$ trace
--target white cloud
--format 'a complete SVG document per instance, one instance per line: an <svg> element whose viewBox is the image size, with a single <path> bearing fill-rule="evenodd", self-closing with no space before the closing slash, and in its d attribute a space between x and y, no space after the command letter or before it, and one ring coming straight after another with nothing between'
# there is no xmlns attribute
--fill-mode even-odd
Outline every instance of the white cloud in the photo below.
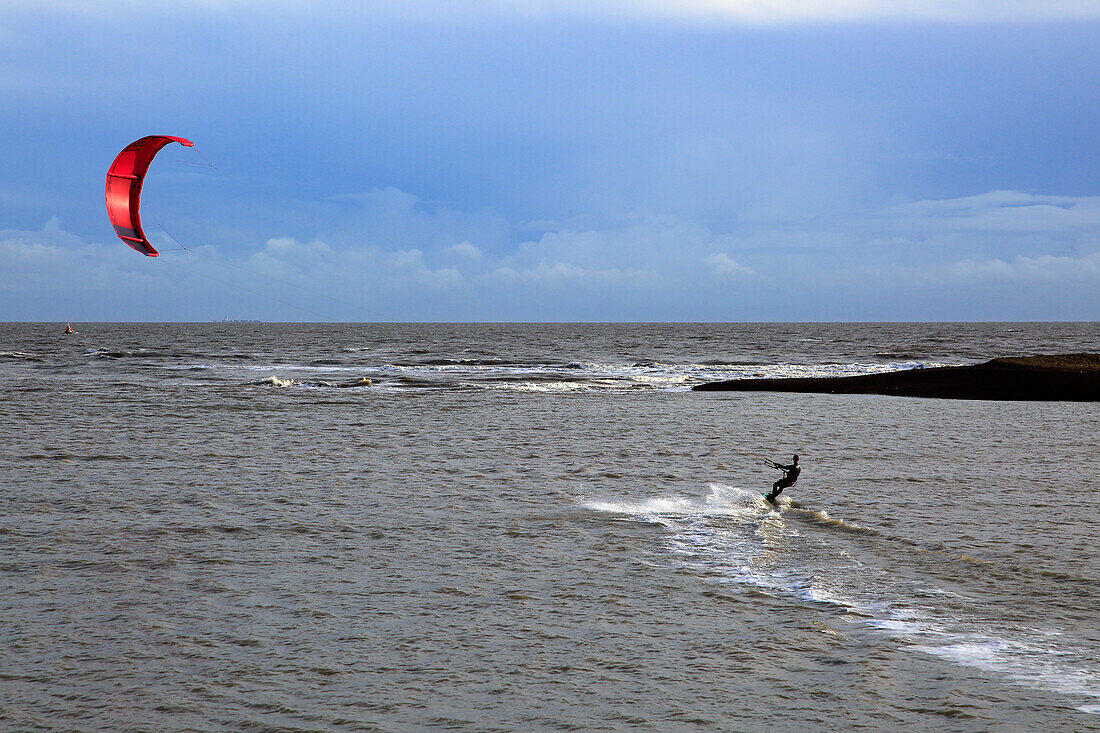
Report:
<svg viewBox="0 0 1100 733"><path fill-rule="evenodd" d="M142 256L116 240L108 244L89 241L64 230L59 219L52 217L41 230L0 230L0 321L11 320L73 319L136 320L150 316L140 309L146 298L156 294L165 270L157 259Z"/></svg>
<svg viewBox="0 0 1100 733"><path fill-rule="evenodd" d="M278 283L299 287L304 286L315 287L323 282L326 291L341 290L360 292L368 286L372 289L385 288L405 289L424 286L434 289L449 289L461 286L464 281L463 275L454 267L431 267L423 251L417 248L386 250L373 246L351 246L337 251L319 238L306 243L290 237L268 239L263 250L251 256L245 263L254 274L273 279Z"/></svg>
<svg viewBox="0 0 1100 733"><path fill-rule="evenodd" d="M51 245L27 241L20 238L9 237L0 239L0 263L3 263L5 273L12 274L19 272L32 272L38 268L59 263L64 257L71 256L61 248Z"/></svg>
<svg viewBox="0 0 1100 733"><path fill-rule="evenodd" d="M419 198L414 194L407 192L395 187L384 187L362 192L338 194L330 197L330 200L356 203L366 207L370 207L383 210L410 211L414 210L419 202Z"/></svg>
<svg viewBox="0 0 1100 733"><path fill-rule="evenodd" d="M7 240L15 240L32 239L37 243L48 244L56 246L73 246L83 243L80 238L63 230L62 223L58 217L52 215L44 224L42 230L18 230L12 229L0 230L0 239Z"/></svg>
<svg viewBox="0 0 1100 733"><path fill-rule="evenodd" d="M417 249L410 250L399 250L388 255L388 260L392 267L410 269L424 268L423 253Z"/></svg>
<svg viewBox="0 0 1100 733"><path fill-rule="evenodd" d="M624 12L633 7L636 12L646 12L661 16L710 18L749 23L773 23L829 21L928 20L936 21L1029 20L1060 20L1070 18L1094 18L1100 16L1100 8L1089 0L1063 0L1053 3L1042 0L972 0L965 2L954 0L649 0L645 2L622 1L608 4Z"/></svg>
<svg viewBox="0 0 1100 733"><path fill-rule="evenodd" d="M443 251L448 254L452 254L463 258L476 261L482 259L482 253L479 248L468 241L465 240L458 244L447 248Z"/></svg>
<svg viewBox="0 0 1100 733"><path fill-rule="evenodd" d="M716 253L705 258L705 262L712 270L716 275L745 274L754 274L754 270L739 264L725 253Z"/></svg>
<svg viewBox="0 0 1100 733"><path fill-rule="evenodd" d="M314 240L308 244L304 244L293 238L282 237L269 239L266 243L267 250L273 253L287 254L304 253L326 253L331 251L327 244L318 240Z"/></svg>
<svg viewBox="0 0 1100 733"><path fill-rule="evenodd" d="M558 262L553 264L541 263L534 267L520 270L506 266L497 268L485 274L480 280L489 283L517 283L529 285L546 285L557 287L569 285L588 286L621 286L631 288L636 288L657 285L658 278L652 273L645 270L612 268L591 269L564 262Z"/></svg>
<svg viewBox="0 0 1100 733"><path fill-rule="evenodd" d="M85 243L81 238L62 230L61 221L56 217L51 217L41 230L0 230L0 273L7 277L0 278L0 289L6 288L16 290L39 287L51 282L51 278L61 277L62 282L66 273L73 273L79 268L87 267L85 261L99 257L121 262L120 253L109 253L102 245ZM135 254L130 249L123 247L124 252Z"/></svg>
<svg viewBox="0 0 1100 733"><path fill-rule="evenodd" d="M942 200L929 200L905 203L882 208L868 214L868 222L887 222L894 227L904 226L907 230L965 232L976 233L1041 234L1047 237L1073 235L1100 230L1100 196L1075 197L1038 195L1012 191L993 191L982 195Z"/></svg>
<svg viewBox="0 0 1100 733"><path fill-rule="evenodd" d="M1058 256L1018 257L1008 260L995 259L980 261L966 260L950 263L942 268L943 278L962 283L977 281L1011 281L1044 282L1065 286L1083 283L1100 284L1100 250L1081 257Z"/></svg>
<svg viewBox="0 0 1100 733"><path fill-rule="evenodd" d="M385 255L385 260L392 270L390 277L396 274L398 278L408 279L415 283L435 289L448 289L457 287L463 284L464 279L462 274L456 269L452 267L433 269L426 264L423 252L417 249L391 251Z"/></svg>
<svg viewBox="0 0 1100 733"><path fill-rule="evenodd" d="M559 224L537 237L487 248L478 247L477 220L498 236L499 222L492 217L471 220L460 212L444 217L408 193L391 191L374 195L393 205L369 213L386 213L386 227L360 234L345 229L335 241L324 230L309 238L279 237L144 258L115 240L106 244L83 239L53 217L36 231L0 230L0 319L71 318L75 306L83 317L124 320L129 318L200 319L225 316L228 305L247 304L240 317L391 319L415 316L425 319L463 317L462 303L480 318L505 319L518 317L651 318L743 317L748 303L754 318L876 318L935 313L950 317L947 303L982 302L982 316L1029 313L1020 298L1034 303L1042 317L1097 318L1100 305L1100 198L1049 196L1000 191L956 199L897 204L826 222L813 220L786 226L748 222L731 233L719 233L697 223L642 213L596 225ZM789 294L773 314L758 304L781 272ZM472 238L447 237L448 222L471 232ZM893 311L874 310L904 301ZM871 303L863 313L852 304Z"/></svg>
<svg viewBox="0 0 1100 733"><path fill-rule="evenodd" d="M576 222L541 221L547 229L537 238L486 251L465 240L437 243L448 222L465 221L460 211L443 216L408 193L392 189L359 195L355 200L387 203L370 211L388 221L384 236L367 238L372 244L336 250L332 266L343 272L372 267L406 282L436 288L482 287L490 294L493 288L520 285L535 293L540 289L580 288L596 301L615 292L688 293L715 286L714 277L736 277L763 287L759 272L780 272L805 293L839 287L851 290L890 288L890 283L955 286L994 281L1049 284L1068 277L1093 288L1096 256L1077 253L1100 251L1100 197L1070 197L999 191L954 199L905 202L850 215L792 223L748 221L737 231L723 234L684 219L637 212L625 218L582 227ZM350 251L360 251L361 259L353 262Z"/></svg>
<svg viewBox="0 0 1100 733"><path fill-rule="evenodd" d="M278 4L282 14L301 13L315 19L335 16L344 19L384 20L388 19L436 22L467 22L500 18L536 21L564 19L630 21L660 20L761 25L816 22L855 22L908 20L946 22L1036 22L1099 18L1100 6L1093 0L890 0L600 0L486 0L465 3L446 0L406 0L400 3L367 1L350 8L337 0L289 0ZM94 4L78 0L39 0L33 4L37 12L50 11L80 16L149 13L151 8L144 0L103 0ZM195 0L189 3L155 6L154 12L167 16L221 15L267 12L270 4L259 0ZM0 0L0 10L27 8L25 0Z"/></svg>

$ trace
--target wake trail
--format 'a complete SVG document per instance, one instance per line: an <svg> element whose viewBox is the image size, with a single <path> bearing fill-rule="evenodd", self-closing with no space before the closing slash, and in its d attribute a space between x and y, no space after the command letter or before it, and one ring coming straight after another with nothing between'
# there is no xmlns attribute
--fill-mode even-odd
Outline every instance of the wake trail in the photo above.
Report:
<svg viewBox="0 0 1100 733"><path fill-rule="evenodd" d="M1077 710L1100 715L1100 651L1053 624L1025 624L997 617L996 602L991 603L988 590L960 580L944 585L944 562L965 561L966 557L915 555L915 543L780 497L777 507L767 503L758 492L712 483L705 497L680 495L627 500L583 499L584 509L611 515L616 520L655 524L666 528L665 547L678 566L710 581L745 586L842 614L846 620L876 635L898 641L906 648L963 666L980 669L1013 683L1078 697Z"/></svg>

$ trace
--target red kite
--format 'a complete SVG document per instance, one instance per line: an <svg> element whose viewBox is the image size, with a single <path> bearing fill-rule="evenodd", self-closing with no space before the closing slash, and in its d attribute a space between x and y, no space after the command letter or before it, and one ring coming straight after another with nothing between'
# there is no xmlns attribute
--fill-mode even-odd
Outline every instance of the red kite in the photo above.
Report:
<svg viewBox="0 0 1100 733"><path fill-rule="evenodd" d="M194 147L191 141L180 137L153 135L136 140L120 152L109 169L106 180L106 205L109 218L118 236L132 248L148 256L155 257L159 254L146 237L142 229L139 213L140 197L144 177L155 156L163 147L174 142L189 147Z"/></svg>

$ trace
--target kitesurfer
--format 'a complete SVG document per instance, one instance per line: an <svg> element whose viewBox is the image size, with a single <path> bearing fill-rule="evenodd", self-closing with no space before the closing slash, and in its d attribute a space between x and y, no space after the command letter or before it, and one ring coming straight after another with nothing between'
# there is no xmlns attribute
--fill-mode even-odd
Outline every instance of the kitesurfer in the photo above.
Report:
<svg viewBox="0 0 1100 733"><path fill-rule="evenodd" d="M775 503L775 500L783 490L795 484L800 473L799 458L797 454L792 457L792 463L788 465L784 465L765 459L766 464L784 472L784 477L774 482L770 493L766 494L764 498L771 503Z"/></svg>

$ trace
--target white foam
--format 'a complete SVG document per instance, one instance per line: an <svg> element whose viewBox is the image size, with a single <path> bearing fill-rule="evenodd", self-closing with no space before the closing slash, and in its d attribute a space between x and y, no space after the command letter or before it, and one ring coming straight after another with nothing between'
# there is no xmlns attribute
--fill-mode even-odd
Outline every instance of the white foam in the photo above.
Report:
<svg viewBox="0 0 1100 733"><path fill-rule="evenodd" d="M766 506L760 494L756 492L718 484L710 484L707 496L702 498L683 496L659 497L635 500L591 500L584 503L583 507L596 511L644 517L668 516L723 516L757 514Z"/></svg>
<svg viewBox="0 0 1100 733"><path fill-rule="evenodd" d="M422 389L435 386L444 389L490 389L537 393L554 392L628 392L640 390L679 392L690 390L693 385L707 382L754 378L831 377L878 373L940 365L913 361L888 363L772 364L749 365L738 364L665 363L623 364L588 362L527 364L470 362L431 364L301 364L281 362L276 356L244 362L234 361L223 362L213 357L202 362L165 366L175 370L210 370L230 373L241 372L280 373L307 376L318 374L368 371L395 374L416 379L417 385L399 385L400 389Z"/></svg>
<svg viewBox="0 0 1100 733"><path fill-rule="evenodd" d="M618 514L628 519L661 525L669 531L667 542L670 555L678 559L686 567L702 570L719 581L751 585L770 591L782 592L795 583L804 583L806 578L778 578L775 574L757 567L759 560L768 553L776 535L782 535L782 523L774 507L766 502L758 492L719 484L709 484L706 497L680 495L631 500L589 500L583 505L591 510ZM730 531L731 523L741 530Z"/></svg>
<svg viewBox="0 0 1100 733"><path fill-rule="evenodd" d="M260 384L268 384L280 388L284 388L301 386L301 384L298 380L292 379L282 379L273 375L257 382Z"/></svg>
<svg viewBox="0 0 1100 733"><path fill-rule="evenodd" d="M593 385L580 382L512 382L504 383L500 382L492 383L461 382L458 386L465 389L471 389L544 393L555 393L592 390Z"/></svg>
<svg viewBox="0 0 1100 733"><path fill-rule="evenodd" d="M362 372L366 370L362 367L354 366L285 364L276 363L266 364L231 364L209 363L189 363L191 364L169 365L162 368L169 370L183 371L190 370L215 370L257 372L284 371L315 373L338 372Z"/></svg>
<svg viewBox="0 0 1100 733"><path fill-rule="evenodd" d="M1038 644L1032 639L1009 639L978 634L943 634L945 643L915 646L919 650L961 665L974 667L1001 675L1014 682L1037 688L1068 694L1100 698L1100 672L1085 666L1078 666L1067 658L1075 656L1069 652ZM1076 708L1094 714L1100 714L1100 705L1090 705Z"/></svg>
<svg viewBox="0 0 1100 733"><path fill-rule="evenodd" d="M810 534L820 544L801 547L787 559L784 550L800 536L796 525L813 527L816 523L853 528L821 511L807 510L798 513L816 520L813 524L792 522L752 491L711 483L707 497L679 495L628 500L588 500L585 508L661 525L668 530L667 549L681 564L717 581L747 585L816 604L827 604L855 617L851 621L910 645L912 649L958 664L981 669L1012 682L1034 688L1100 699L1100 672L1089 665L1094 652L1072 648L1072 639L1055 629L1039 630L1002 624L993 632L987 631L979 610L960 610L961 595L864 566L849 555L850 562L842 567L800 567L789 564L801 560L804 550L816 548L830 552L829 535ZM1088 704L1075 708L1085 713L1100 714L1100 704Z"/></svg>

